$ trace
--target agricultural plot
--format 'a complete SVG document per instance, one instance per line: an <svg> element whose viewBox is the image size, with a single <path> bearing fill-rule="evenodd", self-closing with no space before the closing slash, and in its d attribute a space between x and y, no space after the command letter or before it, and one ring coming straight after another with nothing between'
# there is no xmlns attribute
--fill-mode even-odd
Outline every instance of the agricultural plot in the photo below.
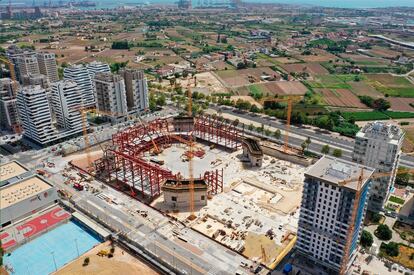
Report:
<svg viewBox="0 0 414 275"><path fill-rule="evenodd" d="M372 57L363 55L355 54L341 54L341 57L345 59L348 59L354 62L355 62L356 65L367 66L380 66L387 65L391 63L391 61L380 58Z"/></svg>
<svg viewBox="0 0 414 275"><path fill-rule="evenodd" d="M298 63L296 64L287 64L281 65L282 68L289 73L299 73L306 72L313 76L320 75L328 75L329 73L325 68L318 63Z"/></svg>
<svg viewBox="0 0 414 275"><path fill-rule="evenodd" d="M390 102L391 106L391 109L395 111L399 111L414 112L414 98L410 98L394 97L388 97L386 100Z"/></svg>
<svg viewBox="0 0 414 275"><path fill-rule="evenodd" d="M261 81L260 77L263 75L269 75L274 77L279 78L280 75L271 69L267 67L262 67L260 68L253 68L238 70L229 70L217 71L216 73L221 79L227 87L232 87L234 88Z"/></svg>
<svg viewBox="0 0 414 275"><path fill-rule="evenodd" d="M313 81L309 81L308 84L313 88L318 88L339 89L349 89L351 88L350 84L347 83L348 78L349 77L355 77L351 75L342 78L338 75L320 75L316 77L315 77Z"/></svg>
<svg viewBox="0 0 414 275"><path fill-rule="evenodd" d="M326 103L327 105L340 107L344 106L345 107L366 108L368 108L363 104L361 103L358 97L353 94L350 90L346 89L328 89L324 88L326 89L318 89L314 91L316 91L322 95L323 99Z"/></svg>
<svg viewBox="0 0 414 275"><path fill-rule="evenodd" d="M373 98L379 98L384 97L384 95L376 90L371 86L369 85L364 81L360 81L358 82L348 82L348 83L350 86L353 93L358 96L363 96L363 95L372 97Z"/></svg>
<svg viewBox="0 0 414 275"><path fill-rule="evenodd" d="M303 55L295 56L295 58L302 60L305 62L327 62L331 60L333 60L337 58L336 56L324 50L320 49L312 49L312 52L315 54L309 55Z"/></svg>
<svg viewBox="0 0 414 275"><path fill-rule="evenodd" d="M357 121L379 120L397 119L414 118L414 112L402 112L386 111L382 112L378 111L373 111L369 112L345 112L341 114L347 119L352 117Z"/></svg>
<svg viewBox="0 0 414 275"><path fill-rule="evenodd" d="M378 47L374 47L374 48L367 50L367 53L373 56L381 57L391 59L395 59L401 54L400 52L385 48Z"/></svg>
<svg viewBox="0 0 414 275"><path fill-rule="evenodd" d="M354 118L356 121L360 121L379 120L385 120L389 119L389 117L383 113L378 111L373 111L369 112L348 112L342 113L342 116L346 119Z"/></svg>
<svg viewBox="0 0 414 275"><path fill-rule="evenodd" d="M407 97L414 98L414 86L409 80L404 77L396 76L389 74L366 74L367 79L368 83L372 86L377 90L385 95L397 97Z"/></svg>

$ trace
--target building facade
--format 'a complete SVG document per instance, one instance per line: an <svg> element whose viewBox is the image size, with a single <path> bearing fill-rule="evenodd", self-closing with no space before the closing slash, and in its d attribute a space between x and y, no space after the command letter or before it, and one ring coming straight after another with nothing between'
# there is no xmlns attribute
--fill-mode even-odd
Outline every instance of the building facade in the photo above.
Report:
<svg viewBox="0 0 414 275"><path fill-rule="evenodd" d="M296 245L298 252L312 262L332 273L338 273L343 263L348 269L355 257L359 240L362 230L363 220L366 212L370 183L369 176L373 173L374 169L351 162L328 156L324 156L312 166L308 170L305 174L304 187L300 211L298 230L298 237ZM363 175L362 183L358 184L358 178ZM347 246L349 253L344 253Z"/></svg>
<svg viewBox="0 0 414 275"><path fill-rule="evenodd" d="M37 52L37 57L39 69L40 73L44 75L48 78L49 82L52 83L59 81L57 66L56 61L56 57L54 53L42 52L38 53Z"/></svg>
<svg viewBox="0 0 414 275"><path fill-rule="evenodd" d="M31 73L23 76L21 81L23 86L34 86L39 85L44 89L49 89L50 85L47 76L46 76L42 74L31 74Z"/></svg>
<svg viewBox="0 0 414 275"><path fill-rule="evenodd" d="M14 65L15 72L16 74L16 78L21 82L24 75L31 74L39 74L40 72L38 64L36 52L32 50L26 49L22 49L14 45L13 45L8 48L7 53L9 60L11 60Z"/></svg>
<svg viewBox="0 0 414 275"><path fill-rule="evenodd" d="M57 138L57 130L53 127L51 110L47 95L46 90L38 86L28 86L23 88L17 95L17 105L18 111L24 132L24 137L25 137L39 144L46 144L53 141Z"/></svg>
<svg viewBox="0 0 414 275"><path fill-rule="evenodd" d="M94 62L89 63L86 67L89 73L91 79L93 80L96 74L99 73L110 73L111 71L109 65L105 63L97 61L92 61Z"/></svg>
<svg viewBox="0 0 414 275"><path fill-rule="evenodd" d="M389 196L390 190L393 185L398 167L404 135L401 129L397 126L388 124L381 122L369 122L356 135L354 148L352 156L353 161L376 169L376 172L386 172L390 173L390 177L383 177L373 180L370 196L368 208L373 211L378 211L382 209Z"/></svg>
<svg viewBox="0 0 414 275"><path fill-rule="evenodd" d="M166 180L161 188L163 192L164 200L164 204L174 209L186 207L190 207L190 184L189 180L183 180L185 179L179 181L175 180ZM202 207L207 205L207 195L208 187L205 181L201 179L195 179L193 184L194 200L193 199L194 206Z"/></svg>
<svg viewBox="0 0 414 275"><path fill-rule="evenodd" d="M60 129L65 130L67 135L81 133L83 130L81 111L78 109L82 107L82 95L77 85L74 81L65 80L54 83L52 86L51 96L52 108L56 118L57 126Z"/></svg>
<svg viewBox="0 0 414 275"><path fill-rule="evenodd" d="M127 107L126 94L124 81L121 76L110 73L96 73L94 80L96 100L96 105L98 110L106 113L113 119L118 120L123 118L128 114Z"/></svg>
<svg viewBox="0 0 414 275"><path fill-rule="evenodd" d="M125 69L120 71L120 75L124 78L126 93L128 111L134 113L138 114L143 112L149 108L148 85L147 80L143 71L136 70L130 69Z"/></svg>
<svg viewBox="0 0 414 275"><path fill-rule="evenodd" d="M82 94L83 107L95 107L96 102L94 92L92 81L89 74L88 70L84 66L80 65L73 65L75 66L68 67L64 69L64 80L70 80L75 81L77 85Z"/></svg>

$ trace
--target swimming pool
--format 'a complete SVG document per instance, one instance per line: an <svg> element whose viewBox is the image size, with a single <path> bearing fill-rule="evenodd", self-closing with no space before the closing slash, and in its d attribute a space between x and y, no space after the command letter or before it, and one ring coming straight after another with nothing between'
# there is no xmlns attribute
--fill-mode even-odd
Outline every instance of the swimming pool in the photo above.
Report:
<svg viewBox="0 0 414 275"><path fill-rule="evenodd" d="M102 241L98 237L93 235L76 222L71 220L64 224L59 226L12 251L10 257L6 254L3 259L5 265L11 266L14 271L13 275L28 274L45 275L55 271L61 267L84 253Z"/></svg>

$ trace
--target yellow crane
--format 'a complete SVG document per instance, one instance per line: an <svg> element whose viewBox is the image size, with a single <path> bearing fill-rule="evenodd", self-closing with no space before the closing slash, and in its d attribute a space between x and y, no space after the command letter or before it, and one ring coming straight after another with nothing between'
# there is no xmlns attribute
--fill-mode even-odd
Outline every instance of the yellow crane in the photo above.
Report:
<svg viewBox="0 0 414 275"><path fill-rule="evenodd" d="M414 169L405 170L403 171L387 172L380 172L374 173L369 176L365 177L363 173L363 169L361 169L360 177L346 180L339 182L340 187L349 183L357 181L357 186L351 218L350 225L348 228L345 246L344 251L344 255L341 262L339 275L345 275L347 270L347 264L349 256L349 252L352 242L352 236L355 226L355 222L359 206L359 202L361 194L361 188L362 184L365 180L372 179L376 179L380 178L399 174L406 173L414 174Z"/></svg>
<svg viewBox="0 0 414 275"><path fill-rule="evenodd" d="M194 146L193 140L190 140L189 145L188 163L189 179L189 192L190 196L189 201L189 210L190 214L188 218L188 219L192 220L196 218L195 214L194 213L194 181L193 168ZM192 94L190 81L189 80L188 87L188 116L191 117L193 116L192 107ZM196 87L197 83L197 82L196 78L194 78L195 80L194 84ZM190 139L192 139L192 133L190 133Z"/></svg>
<svg viewBox="0 0 414 275"><path fill-rule="evenodd" d="M286 98L265 98L261 100L262 105L266 104L266 102L287 102L287 109L286 114L287 114L285 130L284 147L283 145L284 152L288 152L287 151L289 147L289 136L291 121L291 116L293 105L293 103L299 102L302 98L301 96L296 96L290 95Z"/></svg>

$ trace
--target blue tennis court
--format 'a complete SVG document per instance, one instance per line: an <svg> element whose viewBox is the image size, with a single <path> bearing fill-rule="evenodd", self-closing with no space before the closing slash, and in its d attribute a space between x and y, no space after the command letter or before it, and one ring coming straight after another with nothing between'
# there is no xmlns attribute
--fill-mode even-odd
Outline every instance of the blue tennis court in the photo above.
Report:
<svg viewBox="0 0 414 275"><path fill-rule="evenodd" d="M53 272L74 259L83 254L90 249L101 242L99 237L95 236L83 228L77 223L73 221L68 222L59 226L12 251L10 256L4 255L4 264L13 268L13 274L25 274L45 275Z"/></svg>

